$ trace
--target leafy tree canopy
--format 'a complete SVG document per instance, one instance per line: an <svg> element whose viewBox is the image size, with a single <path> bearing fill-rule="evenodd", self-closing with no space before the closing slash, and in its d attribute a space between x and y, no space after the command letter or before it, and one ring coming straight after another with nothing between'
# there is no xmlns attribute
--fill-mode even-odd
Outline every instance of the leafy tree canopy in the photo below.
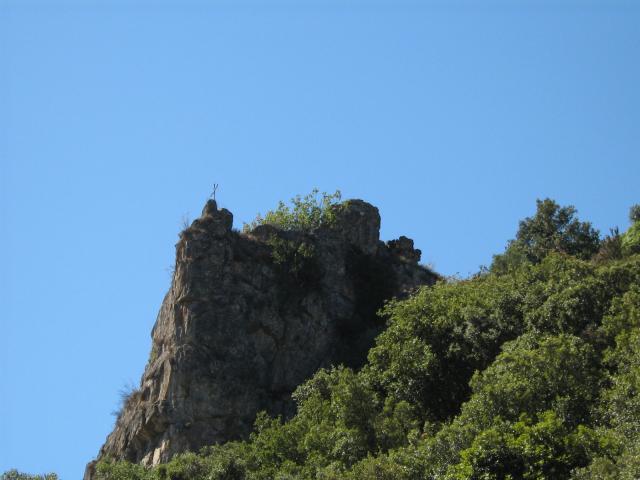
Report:
<svg viewBox="0 0 640 480"><path fill-rule="evenodd" d="M575 217L577 210L572 206L562 207L549 198L542 200L537 200L537 207L536 214L521 221L515 239L510 241L504 254L495 256L492 269L497 272L503 272L526 261L539 264L550 252L560 252L583 259L590 259L598 250L600 245L599 232L591 226L590 222L581 222Z"/></svg>
<svg viewBox="0 0 640 480"><path fill-rule="evenodd" d="M633 223L640 222L640 204L635 204L630 208L629 217L630 221Z"/></svg>
<svg viewBox="0 0 640 480"><path fill-rule="evenodd" d="M630 207L629 218L632 224L625 234L621 237L621 245L623 254L630 255L640 253L640 203Z"/></svg>

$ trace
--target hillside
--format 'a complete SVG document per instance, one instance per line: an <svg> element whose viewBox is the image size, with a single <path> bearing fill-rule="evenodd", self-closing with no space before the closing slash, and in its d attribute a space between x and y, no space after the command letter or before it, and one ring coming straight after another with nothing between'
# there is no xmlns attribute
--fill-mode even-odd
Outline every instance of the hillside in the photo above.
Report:
<svg viewBox="0 0 640 480"><path fill-rule="evenodd" d="M152 468L104 459L96 467L96 478L110 480L127 478L144 479L407 479L430 478L463 479L518 478L631 479L640 476L640 256L634 238L639 219L633 209L631 235L614 232L602 239L589 223L577 220L575 209L540 200L536 216L522 220L516 236L491 266L470 279L451 279L424 286L408 298L392 300L380 312L388 327L377 336L362 368L337 365L324 367L295 390L296 413L291 419L259 413L249 439L210 446L197 453L178 454L170 462Z"/></svg>
<svg viewBox="0 0 640 480"><path fill-rule="evenodd" d="M337 196L324 195L321 201L314 195L296 201L296 211L290 212L283 206L240 232L232 230L232 214L210 199L199 218L181 233L176 249L176 261L172 284L164 300L152 333L153 347L139 387L129 393L113 429L97 458L123 460L150 466L166 462L179 453L197 450L207 445L248 438L258 411L289 418L296 412L291 393L318 370L341 364L354 368L362 367L374 339L385 325L375 314L387 299L405 296L418 286L434 284L439 276L418 264L420 253L406 237L386 243L379 240L380 217L377 208L358 199L339 203ZM86 478L93 478L93 463L88 466Z"/></svg>
<svg viewBox="0 0 640 480"><path fill-rule="evenodd" d="M112 431L96 460L87 465L86 480L174 480L363 479L367 480L462 479L640 479L640 206L630 210L631 227L623 234L614 228L604 237L587 222L579 220L574 207L562 207L550 199L538 201L536 214L521 221L515 236L489 266L468 279L443 278L419 264L421 253L406 236L384 243L379 240L380 217L376 208L360 200L339 201L339 196L313 193L267 213L240 232L232 229L232 214L209 200L201 216L182 232L176 248L176 269L152 333L153 348L139 388L129 393ZM35 478L12 471L1 477L8 480Z"/></svg>

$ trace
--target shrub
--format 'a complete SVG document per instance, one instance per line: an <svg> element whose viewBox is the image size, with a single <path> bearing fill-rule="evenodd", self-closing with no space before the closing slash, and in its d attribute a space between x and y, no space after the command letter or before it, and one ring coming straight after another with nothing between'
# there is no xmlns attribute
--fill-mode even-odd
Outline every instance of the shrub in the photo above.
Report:
<svg viewBox="0 0 640 480"><path fill-rule="evenodd" d="M291 207L280 201L276 209L268 211L263 218L259 213L252 222L243 226L243 231L247 233L260 225L268 224L283 230L309 231L324 225L331 225L335 220L336 207L341 199L341 194L339 190L332 194L324 192L320 193L318 189L313 189L309 194L303 197L299 195L291 199Z"/></svg>
<svg viewBox="0 0 640 480"><path fill-rule="evenodd" d="M109 459L104 459L97 463L95 476L96 480L152 480L154 476L150 470L141 465L135 464L125 461L112 461Z"/></svg>
<svg viewBox="0 0 640 480"><path fill-rule="evenodd" d="M315 248L312 243L299 239L289 239L280 237L276 235L271 235L266 243L271 246L271 255L274 262L279 269L282 276L283 283L289 287L309 287L315 285L321 276L316 256Z"/></svg>
<svg viewBox="0 0 640 480"><path fill-rule="evenodd" d="M121 416L124 411L129 405L134 403L140 400L142 394L141 390L130 383L129 383L119 390L119 394L120 398L119 407L111 413L119 420Z"/></svg>

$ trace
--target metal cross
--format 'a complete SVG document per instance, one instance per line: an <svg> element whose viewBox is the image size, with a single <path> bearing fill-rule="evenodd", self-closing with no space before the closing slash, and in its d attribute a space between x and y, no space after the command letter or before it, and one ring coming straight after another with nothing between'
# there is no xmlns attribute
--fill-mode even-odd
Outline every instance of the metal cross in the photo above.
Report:
<svg viewBox="0 0 640 480"><path fill-rule="evenodd" d="M219 185L218 184L214 184L213 193L212 191L211 198L213 198L213 200L215 200L216 194L216 190L217 190Z"/></svg>

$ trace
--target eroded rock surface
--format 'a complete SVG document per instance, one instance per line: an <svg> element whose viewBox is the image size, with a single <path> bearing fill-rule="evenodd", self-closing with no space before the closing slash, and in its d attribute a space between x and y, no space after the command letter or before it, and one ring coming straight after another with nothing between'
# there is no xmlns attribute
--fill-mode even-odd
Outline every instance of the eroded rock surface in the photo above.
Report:
<svg viewBox="0 0 640 480"><path fill-rule="evenodd" d="M152 333L153 348L139 388L125 405L113 431L100 451L98 458L108 457L151 465L167 461L176 453L198 449L205 445L246 437L250 431L257 412L263 410L288 417L295 413L290 393L319 368L341 363L354 367L362 365L374 338L384 326L374 314L386 299L403 295L417 286L435 282L437 275L419 265L420 253L406 236L386 244L379 240L380 217L377 208L358 199L341 203L335 224L308 232L285 232L268 225L260 226L247 235L232 230L232 214L210 200L197 220L183 232L177 245L175 271L171 287L165 297ZM85 478L92 478L93 462L88 466Z"/></svg>

